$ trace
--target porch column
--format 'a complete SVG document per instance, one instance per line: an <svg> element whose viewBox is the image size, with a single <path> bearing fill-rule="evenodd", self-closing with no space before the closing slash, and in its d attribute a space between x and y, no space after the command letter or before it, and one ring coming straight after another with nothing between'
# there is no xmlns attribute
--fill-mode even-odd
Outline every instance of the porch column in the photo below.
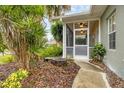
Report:
<svg viewBox="0 0 124 93"><path fill-rule="evenodd" d="M63 58L66 58L66 24L64 22L63 27Z"/></svg>
<svg viewBox="0 0 124 93"><path fill-rule="evenodd" d="M99 35L98 38L99 36L98 42L101 43L101 20L99 18Z"/></svg>

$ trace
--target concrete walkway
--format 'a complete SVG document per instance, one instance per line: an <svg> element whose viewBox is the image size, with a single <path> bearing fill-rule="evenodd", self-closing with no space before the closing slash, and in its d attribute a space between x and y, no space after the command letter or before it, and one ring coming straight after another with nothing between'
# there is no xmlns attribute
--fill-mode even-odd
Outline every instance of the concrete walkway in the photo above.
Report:
<svg viewBox="0 0 124 93"><path fill-rule="evenodd" d="M106 74L99 68L91 64L86 62L76 61L74 62L81 67L81 68L78 73L75 79L74 80L72 87L75 88L106 88L110 87L108 83L106 78Z"/></svg>

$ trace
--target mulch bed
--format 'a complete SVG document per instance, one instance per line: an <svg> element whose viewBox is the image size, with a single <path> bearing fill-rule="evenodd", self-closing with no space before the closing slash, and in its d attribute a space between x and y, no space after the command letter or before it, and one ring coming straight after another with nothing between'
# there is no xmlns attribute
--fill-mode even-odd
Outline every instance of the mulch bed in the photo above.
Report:
<svg viewBox="0 0 124 93"><path fill-rule="evenodd" d="M40 61L36 63L31 65L31 68L29 76L22 81L22 86L25 88L44 88L42 87L47 88L47 87L50 88L71 88L73 83L73 81L78 72L78 70L81 68L74 63L75 62L69 61L68 61L66 65L57 66L50 63L51 62L46 62ZM6 74L5 76L7 77L10 74L18 69L18 66L13 62L5 65L0 65L0 72L2 72Z"/></svg>
<svg viewBox="0 0 124 93"><path fill-rule="evenodd" d="M12 73L19 69L18 64L15 62L10 62L12 63L8 63L6 64L0 65L0 81L4 80Z"/></svg>
<svg viewBox="0 0 124 93"><path fill-rule="evenodd" d="M92 63L98 66L103 69L103 70L107 75L107 79L109 83L112 88L124 88L124 80L118 76L112 71L103 63L98 61L92 61L94 60L90 61Z"/></svg>

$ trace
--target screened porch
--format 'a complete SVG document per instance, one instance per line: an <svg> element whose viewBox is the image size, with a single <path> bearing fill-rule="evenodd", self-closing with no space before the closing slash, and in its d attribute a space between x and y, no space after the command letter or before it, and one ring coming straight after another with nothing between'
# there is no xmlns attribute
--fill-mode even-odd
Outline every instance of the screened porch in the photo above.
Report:
<svg viewBox="0 0 124 93"><path fill-rule="evenodd" d="M94 20L90 21L82 21L78 22L66 23L65 26L66 30L65 28L66 31L65 32L66 35L64 41L65 39L65 43L66 43L64 48L65 52L64 54L66 58L84 58L89 59L91 57L91 53L93 48L95 44L95 43L99 42L99 28L100 30L99 24L99 20Z"/></svg>

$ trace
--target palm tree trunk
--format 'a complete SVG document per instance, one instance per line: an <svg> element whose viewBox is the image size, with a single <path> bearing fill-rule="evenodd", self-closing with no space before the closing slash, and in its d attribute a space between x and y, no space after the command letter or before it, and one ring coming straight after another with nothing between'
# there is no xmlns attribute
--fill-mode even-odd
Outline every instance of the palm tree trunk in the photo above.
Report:
<svg viewBox="0 0 124 93"><path fill-rule="evenodd" d="M9 49L10 49L15 52L16 60L19 64L20 68L23 68L29 70L29 60L30 60L28 56L29 56L29 53L27 51L28 47L26 43L26 39L24 35L23 35L19 29L15 31L16 30L12 29L11 25L7 22L5 20L5 22L4 26L6 31L4 33L5 38Z"/></svg>

